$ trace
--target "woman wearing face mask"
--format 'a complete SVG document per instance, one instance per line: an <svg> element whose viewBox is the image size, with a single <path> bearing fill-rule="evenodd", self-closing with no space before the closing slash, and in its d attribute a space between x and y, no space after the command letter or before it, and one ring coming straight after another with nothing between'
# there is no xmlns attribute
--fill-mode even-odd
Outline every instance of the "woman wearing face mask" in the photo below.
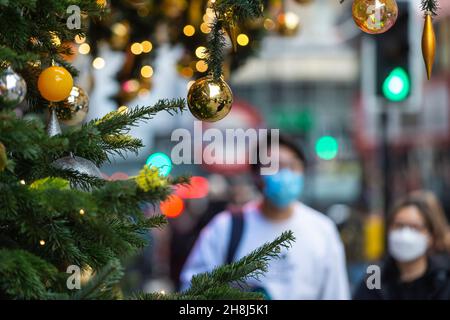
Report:
<svg viewBox="0 0 450 320"><path fill-rule="evenodd" d="M354 296L355 299L374 300L411 300L415 299L444 300L450 300L450 295L449 230L445 215L437 199L431 192L415 192L399 202L394 208L388 220L388 256L381 270L381 277L380 288L369 289L365 279Z"/></svg>

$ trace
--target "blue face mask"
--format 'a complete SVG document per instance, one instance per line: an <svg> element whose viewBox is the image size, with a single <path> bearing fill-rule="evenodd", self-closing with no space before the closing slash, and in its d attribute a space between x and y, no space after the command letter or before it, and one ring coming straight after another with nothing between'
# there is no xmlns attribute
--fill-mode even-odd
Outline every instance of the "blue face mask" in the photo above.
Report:
<svg viewBox="0 0 450 320"><path fill-rule="evenodd" d="M264 183L264 187L263 192L267 199L274 205L279 208L284 208L288 206L300 196L303 190L304 182L304 178L302 174L298 173L286 168L279 170L277 174L271 175L266 175L262 176Z"/></svg>

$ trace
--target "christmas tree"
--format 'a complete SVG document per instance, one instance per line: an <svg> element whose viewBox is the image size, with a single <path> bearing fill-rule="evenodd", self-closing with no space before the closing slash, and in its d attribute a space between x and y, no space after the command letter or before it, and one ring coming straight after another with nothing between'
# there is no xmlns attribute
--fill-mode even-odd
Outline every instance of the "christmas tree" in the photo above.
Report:
<svg viewBox="0 0 450 320"><path fill-rule="evenodd" d="M141 203L157 204L170 196L174 185L189 182L187 177L172 178L161 175L157 168L144 166L137 176L121 181L108 181L103 179L98 168L114 154L125 155L127 151L135 152L142 147L142 142L128 134L130 128L150 119L158 112L181 113L185 108L184 99L162 100L154 105L118 110L79 126L74 126L62 131L59 125L59 120L69 124L80 123L86 114L87 96L80 88L73 86L73 79L78 73L67 61L67 56L71 54L70 43L75 36L84 37L86 29L82 17L103 19L109 15L105 1L81 0L28 0L0 1L0 297L8 299L74 299L123 298L116 286L123 273L119 258L125 258L146 244L143 235L151 228L162 227L166 220L164 216L145 217L141 209ZM241 291L233 284L258 275L267 269L269 259L276 257L281 247L288 247L293 239L292 234L288 232L233 264L219 267L212 272L195 276L188 291L168 295L154 294L140 294L131 298L154 299L170 299L259 298L258 294ZM261 1L217 1L214 6L218 17L211 26L213 31L209 41L208 62L212 71L211 79L220 80L224 38L223 30L228 24L253 18L261 13ZM71 290L67 272L72 269L93 270L93 276L78 290ZM47 125L33 114L47 112L50 116ZM222 19L229 8L233 9L233 19ZM23 114L14 108L21 103L27 105Z"/></svg>

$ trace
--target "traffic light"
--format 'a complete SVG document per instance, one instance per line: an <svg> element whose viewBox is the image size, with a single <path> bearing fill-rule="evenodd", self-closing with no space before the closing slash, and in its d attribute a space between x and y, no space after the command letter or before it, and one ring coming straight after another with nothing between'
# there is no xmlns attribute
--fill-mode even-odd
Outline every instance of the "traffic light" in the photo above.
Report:
<svg viewBox="0 0 450 320"><path fill-rule="evenodd" d="M397 67L391 71L391 72L386 78L383 83L382 89L384 97L390 101L399 102L405 100L409 94L411 85L409 76L405 70L401 67Z"/></svg>
<svg viewBox="0 0 450 320"><path fill-rule="evenodd" d="M316 142L315 148L317 156L321 159L324 160L331 160L335 158L337 156L339 148L338 142L335 137L329 136L321 136Z"/></svg>
<svg viewBox="0 0 450 320"><path fill-rule="evenodd" d="M376 46L376 75L377 95L381 96L390 101L399 102L406 100L409 96L411 91L410 50L409 36L410 6L407 1L397 1L398 7L398 17L394 26L385 33L375 36Z"/></svg>

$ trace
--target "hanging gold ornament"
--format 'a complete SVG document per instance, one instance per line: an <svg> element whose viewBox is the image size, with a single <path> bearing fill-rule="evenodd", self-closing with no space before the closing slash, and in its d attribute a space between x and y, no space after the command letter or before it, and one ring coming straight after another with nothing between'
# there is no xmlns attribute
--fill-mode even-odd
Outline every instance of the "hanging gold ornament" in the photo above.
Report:
<svg viewBox="0 0 450 320"><path fill-rule="evenodd" d="M422 50L423 58L425 63L427 75L428 80L430 80L432 72L433 65L435 57L436 39L432 21L431 13L427 12L425 16L424 28L422 38Z"/></svg>
<svg viewBox="0 0 450 320"><path fill-rule="evenodd" d="M7 164L7 160L6 149L4 145L0 142L0 172L5 170Z"/></svg>
<svg viewBox="0 0 450 320"><path fill-rule="evenodd" d="M214 122L222 119L231 111L233 100L233 96L230 88L226 82L221 78L216 80L210 75L197 80L193 83L189 90L187 98L188 105L191 112L197 119L209 122Z"/></svg>
<svg viewBox="0 0 450 320"><path fill-rule="evenodd" d="M231 41L233 53L237 51L237 38L239 33L239 29L234 18L234 12L232 8L228 9L224 15L224 19L223 24L224 22L224 28L228 35Z"/></svg>
<svg viewBox="0 0 450 320"><path fill-rule="evenodd" d="M398 15L398 7L395 0L354 0L352 7L352 15L355 23L361 30L369 34L380 34L385 32L391 28L396 22Z"/></svg>
<svg viewBox="0 0 450 320"><path fill-rule="evenodd" d="M72 126L80 124L86 117L88 113L89 109L89 100L88 96L84 91L84 90L74 85L68 98L58 105L57 110L57 115L59 120L66 125Z"/></svg>

